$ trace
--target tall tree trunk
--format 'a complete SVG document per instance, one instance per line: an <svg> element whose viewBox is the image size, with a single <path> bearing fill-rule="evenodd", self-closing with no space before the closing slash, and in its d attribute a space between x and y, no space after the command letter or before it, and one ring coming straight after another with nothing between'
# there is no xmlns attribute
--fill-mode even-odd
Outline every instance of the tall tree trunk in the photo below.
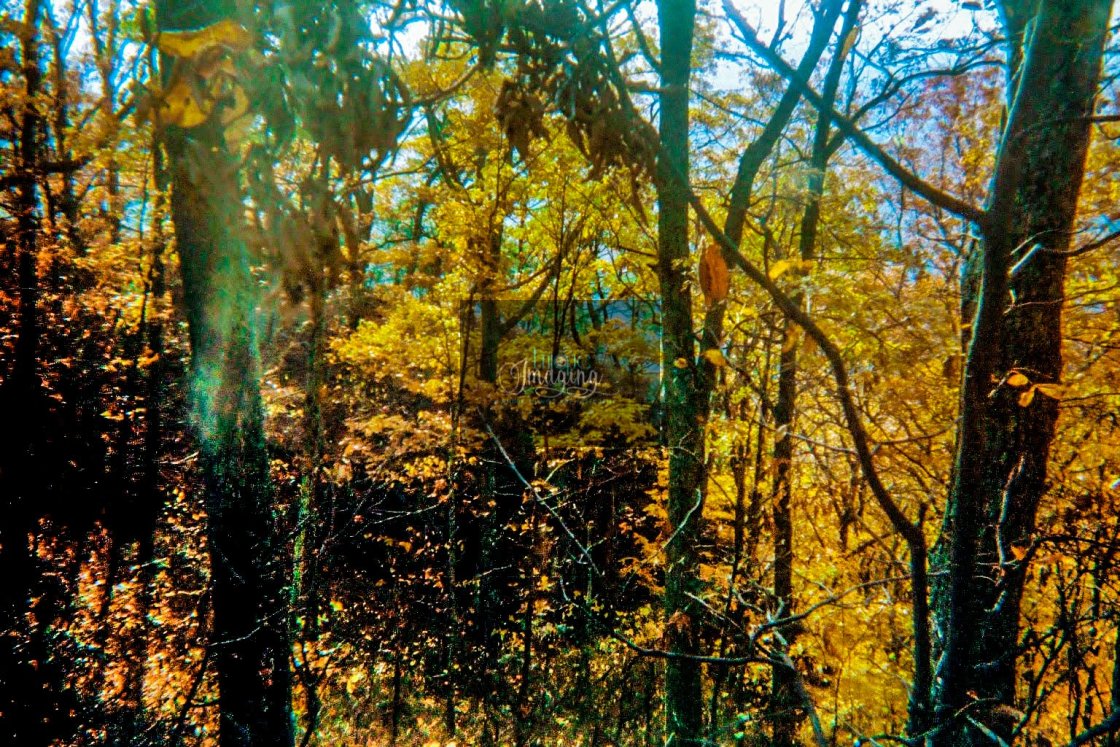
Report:
<svg viewBox="0 0 1120 747"><path fill-rule="evenodd" d="M489 676L499 654L500 641L497 635L499 592L494 576L496 567L502 560L498 545L501 541L501 514L508 512L511 496L505 495L503 478L508 471L498 443L487 437L483 453L483 472L477 514L470 519L476 523L480 541L477 562L471 581L475 586L473 606L477 622L477 639L481 680L487 688L487 700L491 697ZM502 337L502 320L498 295L502 231L490 225L481 244L485 276L481 284L479 381L494 386L498 380L498 359ZM503 439L504 434L498 423L500 402L493 400L484 405L481 415L483 428L490 428L496 439Z"/></svg>
<svg viewBox="0 0 1120 747"><path fill-rule="evenodd" d="M284 540L274 521L260 389L255 310L257 295L246 246L237 229L241 216L237 159L228 152L220 124L212 121L189 130L169 126L165 136L172 187L171 208L181 266L191 350L193 424L198 438L208 520L207 535L213 594L213 654L218 680L221 747L281 747L293 744L290 665L291 641L287 603L288 562ZM202 28L229 16L229 7L217 2L181 4L161 0L158 7L161 30Z"/></svg>
<svg viewBox="0 0 1120 747"><path fill-rule="evenodd" d="M794 613L793 573L793 524L791 475L793 454L793 432L797 406L798 348L796 334L799 330L791 319L786 317L779 363L778 390L773 412L776 431L774 450L774 480L772 490L774 537L774 564L773 593L783 617ZM831 120L827 114L835 102L848 46L845 41L854 30L861 8L861 0L851 0L840 33L837 51L829 66L822 95L824 105L820 108L813 138L805 205L800 225L798 259L804 263L813 261L821 214L820 202L824 189L825 170L835 146L830 146ZM798 673L782 665L775 665L772 670L771 719L773 726L773 744L777 747L788 747L795 744L803 700ZM784 654L796 633L794 626L783 626L777 629L785 641L780 650ZM790 296L803 307L802 293L798 290Z"/></svg>
<svg viewBox="0 0 1120 747"><path fill-rule="evenodd" d="M40 337L38 270L38 237L40 229L38 175L42 119L38 108L42 77L39 56L38 26L41 9L38 0L29 0L25 4L24 31L21 42L24 83L22 113L19 131L18 165L22 176L18 188L16 224L16 245L18 254L19 304L19 330L15 345L14 365L8 385L25 404L37 399L40 388L38 376L38 353Z"/></svg>
<svg viewBox="0 0 1120 747"><path fill-rule="evenodd" d="M158 520L165 501L161 483L160 466L164 426L163 400L166 362L165 358L163 305L166 292L166 268L164 260L167 243L164 223L168 208L166 193L160 187L165 184L166 171L157 133L153 133L151 144L153 181L156 186L152 212L152 263L150 268L148 302L142 315L141 329L145 331L148 354L154 359L147 370L144 443L140 489L140 512L135 560L137 568L137 607L140 623L132 633L127 644L128 658L124 691L127 702L135 706L140 717L137 722L144 722L144 686L150 628L148 617L156 584L155 542Z"/></svg>
<svg viewBox="0 0 1120 747"><path fill-rule="evenodd" d="M667 374L664 401L669 462L668 511L670 538L666 547L665 605L667 646L673 657L667 660L665 678L666 741L675 746L700 745L702 734L702 667L697 661L679 657L698 654L698 635L702 614L693 596L700 592L698 547L703 513L705 464L704 453L704 416L707 404L701 402L699 378L704 375L697 363L692 320L692 299L688 268L689 251L687 178L689 165L689 87L693 33L696 11L694 0L662 0L658 5L661 48L661 74L659 151L657 161L658 210L658 271L662 308L662 361Z"/></svg>
<svg viewBox="0 0 1120 747"><path fill-rule="evenodd" d="M109 0L103 14L99 18L99 6L97 0L90 0L87 17L91 29L90 38L94 53L95 63L101 82L102 95L100 101L101 114L108 126L115 126L114 104L117 91L113 83L118 44L117 40L120 14L119 9L119 0ZM115 145L108 151L105 166L105 188L108 195L107 208L104 215L109 227L108 241L112 244L119 244L124 210L120 186L120 168ZM67 175L64 183L63 206L72 204L75 218L78 206L73 196L72 179ZM76 244L76 249L83 253L86 247ZM100 27L103 18L105 27Z"/></svg>
<svg viewBox="0 0 1120 747"><path fill-rule="evenodd" d="M1044 0L1039 3L1012 3L1020 13L1038 7L1022 52L1013 47L1009 58L1023 61L1012 77L1015 82L979 248L982 276L975 304L966 299L965 308L975 308L965 370L956 458L937 560L949 573L934 595L942 651L935 708L942 728L934 738L938 744L990 744L990 738L958 716L962 709L1005 739L1014 725L1000 710L971 705L976 701L1012 705L1015 698L1019 613L1027 567L1011 550L1029 543L1035 531L1035 515L1045 490L1047 463L1058 416L1058 400L1036 391L1032 399L1021 398L1033 385L1058 383L1062 370L1061 322L1066 262L1082 179L1112 0ZM1025 375L1031 385L1017 387L1005 379L1012 371Z"/></svg>
<svg viewBox="0 0 1120 747"><path fill-rule="evenodd" d="M3 497L4 518L0 523L0 576L7 580L0 595L0 718L0 740L32 747L49 744L53 736L49 684L41 669L41 637L31 616L31 601L38 578L38 566L30 542L37 523L35 491L41 487L35 464L41 447L41 430L34 425L42 422L41 389L38 371L39 340L38 277L39 192L36 172L39 164L42 118L38 109L42 75L39 56L39 26L41 10L39 0L26 0L19 52L24 86L15 156L20 179L16 188L15 243L18 286L18 327L13 364L2 389L4 410L11 423L24 426L4 428L0 440L0 493Z"/></svg>
<svg viewBox="0 0 1120 747"><path fill-rule="evenodd" d="M330 511L327 505L323 460L325 451L322 408L322 391L324 384L324 357L327 332L325 310L328 280L324 267L332 247L333 236L319 237L313 270L304 277L308 285L308 329L304 402L304 428L306 468L300 493L296 532L294 592L296 615L302 615L304 636L310 640L318 640L322 582L321 576ZM326 195L326 167L324 167L322 195Z"/></svg>

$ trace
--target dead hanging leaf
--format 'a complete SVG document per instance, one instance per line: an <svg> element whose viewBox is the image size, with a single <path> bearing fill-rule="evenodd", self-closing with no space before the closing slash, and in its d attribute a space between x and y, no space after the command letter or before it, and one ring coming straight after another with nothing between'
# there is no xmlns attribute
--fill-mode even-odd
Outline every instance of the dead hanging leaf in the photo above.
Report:
<svg viewBox="0 0 1120 747"><path fill-rule="evenodd" d="M249 137L249 133L252 128L253 120L252 116L246 116L249 112L249 98L241 86L237 86L233 93L233 103L222 112L222 122L225 126L224 134L226 144L232 148L236 148Z"/></svg>
<svg viewBox="0 0 1120 747"><path fill-rule="evenodd" d="M728 267L719 246L713 243L707 245L701 258L699 273L701 289L709 306L716 304L726 299L729 292L730 279Z"/></svg>
<svg viewBox="0 0 1120 747"><path fill-rule="evenodd" d="M1019 407L1027 407L1032 403L1036 392L1052 399L1059 400L1064 396L1064 386L1054 383L1044 383L1031 386L1020 395L1018 401Z"/></svg>
<svg viewBox="0 0 1120 747"><path fill-rule="evenodd" d="M210 26L195 30L167 31L161 32L156 39L156 46L161 52L183 59L190 60L218 47L233 51L244 51L252 45L252 34L233 19L225 19Z"/></svg>
<svg viewBox="0 0 1120 747"><path fill-rule="evenodd" d="M684 369L688 367L688 361L682 357L678 357L674 362L674 366L679 369Z"/></svg>
<svg viewBox="0 0 1120 747"><path fill-rule="evenodd" d="M858 25L854 25L849 31L842 44L840 56L845 57L849 54L857 39L858 38L860 29Z"/></svg>
<svg viewBox="0 0 1120 747"><path fill-rule="evenodd" d="M1009 386L1017 388L1025 386L1031 382L1029 380L1023 373L1016 371L1010 374L1007 379L1006 382Z"/></svg>
<svg viewBox="0 0 1120 747"><path fill-rule="evenodd" d="M229 47L211 44L202 51L195 50L193 59L176 63L166 90L158 98L158 106L155 113L158 123L163 126L172 125L188 129L202 125L211 117L216 109L220 110L220 117L228 141L234 146L238 143L252 121L248 116L250 105L249 98L240 81L241 73L234 61L227 53Z"/></svg>
<svg viewBox="0 0 1120 747"><path fill-rule="evenodd" d="M234 84L227 99L228 103L221 111L221 121L224 127L224 134L227 144L235 148L246 138L252 123L252 117L246 116L249 112L249 99L244 89L239 85Z"/></svg>
<svg viewBox="0 0 1120 747"><path fill-rule="evenodd" d="M682 610L678 610L672 614L666 622L666 633L671 631L679 635L688 635L691 631L692 626L690 616Z"/></svg>

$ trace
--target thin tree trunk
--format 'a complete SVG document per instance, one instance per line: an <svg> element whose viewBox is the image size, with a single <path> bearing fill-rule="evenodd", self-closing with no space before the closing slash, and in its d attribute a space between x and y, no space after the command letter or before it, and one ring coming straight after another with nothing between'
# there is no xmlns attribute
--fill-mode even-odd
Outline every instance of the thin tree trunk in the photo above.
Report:
<svg viewBox="0 0 1120 747"><path fill-rule="evenodd" d="M36 172L40 156L41 116L37 108L42 76L39 58L39 23L41 8L38 0L27 0L24 5L24 32L19 39L24 88L18 110L20 114L19 139L15 149L16 165L22 176L17 190L15 224L16 270L19 289L18 326L13 365L3 387L4 408L11 423L25 424L25 428L6 427L0 451L0 492L4 497L5 518L0 523L0 575L9 581L3 585L0 638L0 738L10 743L37 747L51 742L51 724L43 722L50 710L49 689L34 659L38 652L36 627L29 617L31 601L38 578L38 567L29 539L36 526L34 486L39 482L34 466L39 449L39 434L33 424L41 421L38 364L39 345L38 274L39 193Z"/></svg>
<svg viewBox="0 0 1120 747"><path fill-rule="evenodd" d="M660 138L657 165L658 207L658 271L662 308L662 361L667 374L664 397L669 464L668 513L670 537L666 545L664 603L667 649L674 654L695 655L699 653L699 629L703 616L694 598L700 592L698 546L703 515L705 459L703 433L707 402L701 403L699 378L704 375L697 362L692 320L692 294L687 269L689 253L687 178L688 170L689 79L696 8L694 0L662 0L658 5L661 48ZM665 682L666 741L676 746L689 747L702 744L702 667L697 661L676 657L666 661Z"/></svg>
<svg viewBox="0 0 1120 747"><path fill-rule="evenodd" d="M324 498L323 454L324 450L322 415L323 358L326 329L324 313L325 291L325 280L321 269L316 268L309 294L309 330L306 361L307 367L304 397L304 427L307 465L299 501L296 531L294 595L297 614L302 614L304 634L308 640L317 640L319 636L320 595L322 560L326 540L325 523L328 519Z"/></svg>
<svg viewBox="0 0 1120 747"><path fill-rule="evenodd" d="M17 192L16 243L18 254L19 302L19 329L15 345L14 365L9 385L20 397L37 398L40 387L38 376L38 353L40 337L38 270L39 196L37 171L39 162L42 119L38 109L42 75L39 59L38 26L41 5L35 0L28 0L25 5L25 22L27 29L20 44L24 77L23 108L19 139L19 168L25 178L21 179Z"/></svg>
<svg viewBox="0 0 1120 747"><path fill-rule="evenodd" d="M163 426L162 400L164 392L165 359L163 322L160 307L166 291L164 255L166 240L163 221L168 207L162 187L166 174L157 136L152 140L153 176L156 187L152 215L152 264L150 269L148 299L143 312L141 326L146 332L147 353L153 359L147 370L145 401L145 425L141 483L139 492L142 517L138 524L138 538L135 561L138 571L137 607L139 623L127 644L128 664L125 681L126 698L143 718L144 711L143 691L147 658L149 628L148 617L156 582L155 548L156 530L160 512L165 501L161 486L159 458L162 452Z"/></svg>
<svg viewBox="0 0 1120 747"><path fill-rule="evenodd" d="M773 412L776 434L774 448L774 481L772 487L772 503L774 534L774 564L773 593L781 616L790 616L794 613L793 566L793 548L794 532L791 478L793 454L793 432L797 409L798 343L795 335L799 330L794 322L787 317L784 324L783 345L779 358L778 390ZM846 39L854 30L861 8L860 0L853 0L849 4L840 33L837 51L829 66L822 95L824 105L820 108L812 145L805 205L800 226L798 258L803 264L814 260L821 213L820 201L824 191L825 170L833 150L830 146L831 120L826 114L834 105L846 57ZM775 747L789 747L797 743L797 730L802 717L803 696L799 673L777 663L772 669L771 702L772 740ZM779 656L786 655L796 633L794 626L782 626L776 630L785 641L777 647ZM797 291L790 296L799 305L804 306L801 292Z"/></svg>

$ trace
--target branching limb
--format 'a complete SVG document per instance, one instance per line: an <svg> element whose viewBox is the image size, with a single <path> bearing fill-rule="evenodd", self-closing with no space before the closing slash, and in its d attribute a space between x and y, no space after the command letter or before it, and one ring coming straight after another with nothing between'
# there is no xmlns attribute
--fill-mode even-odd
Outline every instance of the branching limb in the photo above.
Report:
<svg viewBox="0 0 1120 747"><path fill-rule="evenodd" d="M727 14L740 33L745 43L758 54L778 73L788 80L808 102L829 116L837 128L902 184L934 205L982 226L986 220L986 211L933 185L912 172L873 141L857 125L830 106L826 106L820 94L780 56L759 39L754 30L736 9L729 0L725 0L724 7Z"/></svg>

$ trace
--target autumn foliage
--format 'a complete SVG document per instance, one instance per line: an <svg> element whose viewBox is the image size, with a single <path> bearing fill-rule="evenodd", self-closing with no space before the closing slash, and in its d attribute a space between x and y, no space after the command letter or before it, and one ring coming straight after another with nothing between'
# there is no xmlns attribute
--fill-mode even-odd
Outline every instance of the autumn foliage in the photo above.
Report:
<svg viewBox="0 0 1120 747"><path fill-rule="evenodd" d="M0 498L0 744L51 745L754 745L1111 746L1120 732L1120 309L1116 49L1109 0L638 2L448 0L428 3L29 0L0 7Z"/></svg>

